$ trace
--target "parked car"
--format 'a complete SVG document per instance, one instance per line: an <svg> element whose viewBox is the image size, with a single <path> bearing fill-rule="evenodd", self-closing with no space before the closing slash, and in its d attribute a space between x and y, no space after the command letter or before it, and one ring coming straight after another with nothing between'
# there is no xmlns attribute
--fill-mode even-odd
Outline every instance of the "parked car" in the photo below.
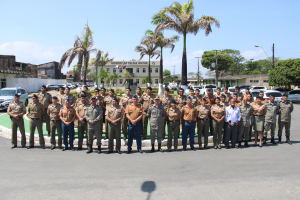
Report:
<svg viewBox="0 0 300 200"><path fill-rule="evenodd" d="M0 91L0 110L4 110L8 108L9 104L9 103L14 102L14 96L15 94L19 94L20 96L20 101L22 101L25 105L26 107L28 104L28 94L25 89L18 87L8 87L6 88L2 88Z"/></svg>
<svg viewBox="0 0 300 200"><path fill-rule="evenodd" d="M239 85L240 91L245 89L247 86L250 90L251 85Z"/></svg>
<svg viewBox="0 0 300 200"><path fill-rule="evenodd" d="M249 92L252 94L253 100L256 100L256 97L258 97L260 92L258 91L251 91L253 92Z"/></svg>
<svg viewBox="0 0 300 200"><path fill-rule="evenodd" d="M170 82L165 82L163 85L163 87L168 87L169 83Z"/></svg>
<svg viewBox="0 0 300 200"><path fill-rule="evenodd" d="M200 95L206 95L206 90L210 88L211 90L212 88L215 93L217 86L215 85L203 85L201 89L200 90Z"/></svg>
<svg viewBox="0 0 300 200"><path fill-rule="evenodd" d="M265 91L268 89L266 87L262 86L252 86L252 89L251 87L250 92L253 91Z"/></svg>
<svg viewBox="0 0 300 200"><path fill-rule="evenodd" d="M232 94L235 92L235 87L228 87L228 91L231 95Z"/></svg>
<svg viewBox="0 0 300 200"><path fill-rule="evenodd" d="M202 87L200 86L194 86L192 87L194 90L199 89L199 92L201 88L202 90Z"/></svg>
<svg viewBox="0 0 300 200"><path fill-rule="evenodd" d="M272 90L267 90L265 91L264 92L264 97L262 97L266 100L269 100L271 94L272 95L275 97L274 101L277 102L281 101L283 94L282 96L281 92Z"/></svg>
<svg viewBox="0 0 300 200"><path fill-rule="evenodd" d="M272 89L280 92L283 93L289 93L287 92L292 91L288 88L280 87Z"/></svg>
<svg viewBox="0 0 300 200"><path fill-rule="evenodd" d="M294 90L300 90L300 86L295 86Z"/></svg>
<svg viewBox="0 0 300 200"><path fill-rule="evenodd" d="M58 91L59 90L59 86L58 85L54 85L48 84L47 86L46 84L46 89L47 91L51 90L55 90Z"/></svg>
<svg viewBox="0 0 300 200"><path fill-rule="evenodd" d="M169 83L168 88L170 89L177 90L178 84L176 83Z"/></svg>
<svg viewBox="0 0 300 200"><path fill-rule="evenodd" d="M93 87L94 85L95 84L91 82L87 84L89 88L90 87Z"/></svg>
<svg viewBox="0 0 300 200"><path fill-rule="evenodd" d="M300 90L293 90L289 92L288 93L288 100L292 101L293 102L300 102Z"/></svg>

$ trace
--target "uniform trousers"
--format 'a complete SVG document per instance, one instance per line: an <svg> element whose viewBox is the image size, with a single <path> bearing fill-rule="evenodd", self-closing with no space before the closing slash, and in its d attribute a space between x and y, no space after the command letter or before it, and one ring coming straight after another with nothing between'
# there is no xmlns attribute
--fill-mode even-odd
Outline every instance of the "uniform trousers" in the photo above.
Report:
<svg viewBox="0 0 300 200"><path fill-rule="evenodd" d="M55 133L57 129L58 137L58 146L61 147L62 145L62 124L61 120L51 120L50 122L51 138L51 146L54 147L56 146Z"/></svg>
<svg viewBox="0 0 300 200"><path fill-rule="evenodd" d="M88 130L89 145L93 145L93 135L95 135L97 140L97 146L101 146L101 137L102 139L100 128L99 126L94 128L92 128L88 126L87 132Z"/></svg>
<svg viewBox="0 0 300 200"><path fill-rule="evenodd" d="M109 142L108 147L109 151L113 151L114 143L114 138L116 138L116 151L120 151L121 149L121 123L119 122L118 121L117 125L111 124L113 123L108 123L109 138Z"/></svg>
<svg viewBox="0 0 300 200"><path fill-rule="evenodd" d="M190 147L193 148L194 148L194 142L195 126L195 121L191 122L183 121L184 127L183 125L182 141L183 148L186 149L187 145L187 137L189 133L190 143Z"/></svg>
<svg viewBox="0 0 300 200"><path fill-rule="evenodd" d="M241 142L243 141L244 138L246 142L249 140L250 125L249 127L247 127L241 125L238 130L238 141Z"/></svg>
<svg viewBox="0 0 300 200"><path fill-rule="evenodd" d="M213 119L210 115L209 120L210 118L210 135L213 135L214 132L213 127L214 127L213 124Z"/></svg>
<svg viewBox="0 0 300 200"><path fill-rule="evenodd" d="M226 127L227 125L226 130L227 128L226 132L225 145L227 148L229 145L229 141L231 138L231 145L234 146L236 145L237 139L237 135L238 125L231 126L226 122L227 123Z"/></svg>
<svg viewBox="0 0 300 200"><path fill-rule="evenodd" d="M78 147L81 148L83 143L84 133L86 136L86 144L88 148L89 145L89 138L87 128L87 122L83 123L82 124L79 120L78 123ZM100 131L101 133L101 128Z"/></svg>
<svg viewBox="0 0 300 200"><path fill-rule="evenodd" d="M132 150L133 137L134 131L136 132L136 136L137 150L141 150L141 123L140 121L135 124L137 125L134 125L130 122L129 121L128 136L128 142L127 144L129 152L131 150Z"/></svg>
<svg viewBox="0 0 300 200"><path fill-rule="evenodd" d="M285 136L288 137L290 136L290 122L279 122L278 125L279 123L278 136L279 137L283 136L282 135L283 126L284 128L285 126Z"/></svg>
<svg viewBox="0 0 300 200"><path fill-rule="evenodd" d="M24 121L23 117L19 117L19 119L14 119L16 118L11 117L11 123L12 131L11 140L12 146L17 147L17 132L18 126L22 136L21 137L21 145L24 146L26 145L26 138L24 125Z"/></svg>
<svg viewBox="0 0 300 200"><path fill-rule="evenodd" d="M69 142L70 148L73 148L73 144L74 130L74 122L73 122L68 126L67 126L63 123L62 122L63 138L63 142L65 146L65 148L68 148L68 135L69 137Z"/></svg>
<svg viewBox="0 0 300 200"><path fill-rule="evenodd" d="M165 132L167 122L166 117L163 117L163 127L162 132L163 130L162 137L164 140L166 135L166 130Z"/></svg>
<svg viewBox="0 0 300 200"><path fill-rule="evenodd" d="M225 143L226 133L226 129L227 125L226 127L227 124L224 120L223 127L223 137L222 142Z"/></svg>
<svg viewBox="0 0 300 200"><path fill-rule="evenodd" d="M43 135L42 122L40 118L36 118L34 119L30 119L29 123L30 125L30 147L33 147L34 145L34 137L35 129L37 128L39 136L39 142L40 146L45 146L44 136Z"/></svg>
<svg viewBox="0 0 300 200"><path fill-rule="evenodd" d="M180 130L180 121L178 120L176 121L169 121L167 122L168 128L168 139L167 146L169 150L172 148L172 140L174 137L174 149L177 149L178 145L178 141Z"/></svg>
<svg viewBox="0 0 300 200"><path fill-rule="evenodd" d="M142 120L142 131L143 137L144 139L148 136L147 135L148 122L149 118L147 114L145 114L144 114ZM144 112L146 113L146 111Z"/></svg>
<svg viewBox="0 0 300 200"><path fill-rule="evenodd" d="M122 125L122 129L124 137L126 137L127 139L128 133L128 119L125 114L124 116L123 114Z"/></svg>
<svg viewBox="0 0 300 200"><path fill-rule="evenodd" d="M224 120L223 120L219 123L215 120L213 120L213 130L214 130L213 134L213 138L214 146L217 146L221 144L222 135L222 131Z"/></svg>
<svg viewBox="0 0 300 200"><path fill-rule="evenodd" d="M276 121L275 123L269 122L265 122L264 126L264 130L263 137L267 137L268 130L271 128L271 137L274 137L275 135Z"/></svg>
<svg viewBox="0 0 300 200"><path fill-rule="evenodd" d="M204 146L207 146L208 144L208 135L210 123L209 117L208 119L198 119L197 122L198 139L199 146L201 149L202 145L202 133L204 137Z"/></svg>
<svg viewBox="0 0 300 200"><path fill-rule="evenodd" d="M158 144L161 144L162 136L163 132L162 127L162 123L160 127L159 125L158 129L155 129L155 130L151 128L151 125L150 128L151 144L154 144L155 142L155 135L157 132L157 140Z"/></svg>
<svg viewBox="0 0 300 200"><path fill-rule="evenodd" d="M103 119L100 120L100 127L101 137L103 134L103 123L105 123L106 116L105 115L105 108L101 108L103 109Z"/></svg>
<svg viewBox="0 0 300 200"><path fill-rule="evenodd" d="M50 132L50 118L48 114L47 113L47 108L43 109L45 110L44 114L42 116L46 123L46 129L48 132L49 134Z"/></svg>

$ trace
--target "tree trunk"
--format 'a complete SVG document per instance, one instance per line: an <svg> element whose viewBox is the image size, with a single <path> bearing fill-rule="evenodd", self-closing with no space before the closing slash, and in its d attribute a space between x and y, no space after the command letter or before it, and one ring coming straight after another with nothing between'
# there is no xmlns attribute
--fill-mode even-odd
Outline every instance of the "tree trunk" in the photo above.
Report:
<svg viewBox="0 0 300 200"><path fill-rule="evenodd" d="M149 54L149 59L148 72L148 82L147 87L151 87L151 79L150 66L150 56Z"/></svg>
<svg viewBox="0 0 300 200"><path fill-rule="evenodd" d="M187 88L187 65L186 50L186 34L184 34L184 47L183 51L182 64L181 81L181 86L185 91Z"/></svg>
<svg viewBox="0 0 300 200"><path fill-rule="evenodd" d="M87 60L85 55L84 58L84 63L83 76L83 84L86 85L86 76L87 64Z"/></svg>
<svg viewBox="0 0 300 200"><path fill-rule="evenodd" d="M163 48L161 48L160 64L160 68L159 79L159 86L158 95L163 95L163 59L162 54Z"/></svg>

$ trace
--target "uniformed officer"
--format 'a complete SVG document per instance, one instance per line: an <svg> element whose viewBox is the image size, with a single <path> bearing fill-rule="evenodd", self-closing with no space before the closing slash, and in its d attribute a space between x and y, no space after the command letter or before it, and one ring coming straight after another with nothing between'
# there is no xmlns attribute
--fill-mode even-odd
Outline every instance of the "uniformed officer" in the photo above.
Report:
<svg viewBox="0 0 300 200"><path fill-rule="evenodd" d="M197 119L197 109L192 105L192 101L191 97L188 96L186 99L186 106L183 107L181 111L181 117L184 121L183 131L182 135L182 139L183 151L185 151L187 146L187 137L189 133L190 141L190 146L192 150L196 150L194 148L194 141L195 127L195 123Z"/></svg>
<svg viewBox="0 0 300 200"><path fill-rule="evenodd" d="M181 110L183 107L184 106L186 105L186 95L184 95L184 90L183 88L179 88L179 95L174 98L177 104L177 107ZM183 132L183 127L184 125L182 117L180 121L181 129Z"/></svg>
<svg viewBox="0 0 300 200"><path fill-rule="evenodd" d="M100 94L100 90L97 88L94 89L95 95L94 96L96 99L96 105L101 106L99 107L103 107L103 100L104 100Z"/></svg>
<svg viewBox="0 0 300 200"><path fill-rule="evenodd" d="M221 103L219 104L223 105L224 109L229 106L229 103L225 101L226 97L225 94L222 94L221 97ZM225 143L226 131L226 124L228 124L224 122L223 125L223 132L222 143Z"/></svg>
<svg viewBox="0 0 300 200"><path fill-rule="evenodd" d="M77 118L78 118L78 146L77 150L82 150L82 146L83 142L84 134L86 135L86 144L88 148L89 146L89 138L87 128L87 122L85 116L86 109L90 106L90 105L86 97L86 95L82 94L80 98L80 101L75 109ZM97 97L92 97L95 98Z"/></svg>
<svg viewBox="0 0 300 200"><path fill-rule="evenodd" d="M106 92L106 88L102 87L101 89L101 93L100 95L102 103L102 105L100 105L103 111L104 114L106 111L106 109L105 100L104 102L106 95L107 97ZM100 127L101 133L102 136L103 134L103 123L105 123L106 116L104 115L103 118L100 123L101 129Z"/></svg>
<svg viewBox="0 0 300 200"><path fill-rule="evenodd" d="M197 108L196 107L198 113L197 120L198 141L199 145L199 149L202 149L202 134L204 137L204 148L208 149L208 134L210 123L210 115L211 111L209 106L208 106L206 102L206 98L202 98L201 103Z"/></svg>
<svg viewBox="0 0 300 200"><path fill-rule="evenodd" d="M127 105L125 113L126 113L126 117L127 117L129 121L128 136L128 142L127 147L128 145L128 152L126 153L131 153L132 149L133 135L135 129L136 134L136 138L137 148L138 152L143 153L143 152L141 149L141 124L140 122L143 116L144 112L142 106L137 103L138 98L137 95L133 95L132 100L133 101L132 105Z"/></svg>
<svg viewBox="0 0 300 200"><path fill-rule="evenodd" d="M164 90L164 97L163 95L160 99L161 104L164 108L165 112L166 111L171 107L171 101L173 100L172 96L169 95L169 88L166 87ZM162 131L163 129L162 138L162 142L165 138L165 129L167 120L167 116L164 116L163 119L163 124Z"/></svg>
<svg viewBox="0 0 300 200"><path fill-rule="evenodd" d="M195 96L196 96L198 101L198 105L200 105L200 104L202 97L200 94L200 90L198 89L196 89L195 92Z"/></svg>
<svg viewBox="0 0 300 200"><path fill-rule="evenodd" d="M122 154L121 149L121 121L123 117L124 113L124 109L119 105L118 104L118 99L114 97L112 100L112 105L106 109L106 113L105 113L107 121L108 121L109 142L108 149L108 154L113 152L114 142L114 138L116 138L116 151L120 154Z"/></svg>
<svg viewBox="0 0 300 200"><path fill-rule="evenodd" d="M168 140L167 144L168 150L170 153L172 146L172 140L174 137L174 150L177 151L179 134L180 132L180 118L181 114L180 109L176 107L176 101L173 99L171 102L171 107L167 109L166 114L168 129Z"/></svg>
<svg viewBox="0 0 300 200"><path fill-rule="evenodd" d="M76 98L71 94L70 93L70 88L68 87L65 88L65 93L64 95L61 99L61 100L60 104L64 107L66 106L65 103L66 101L64 100L68 99L69 101L69 106L74 107L75 109L76 103Z"/></svg>
<svg viewBox="0 0 300 200"><path fill-rule="evenodd" d="M218 96L220 99L222 94L221 93L221 88L219 86L216 90L216 94L214 95L216 99Z"/></svg>
<svg viewBox="0 0 300 200"><path fill-rule="evenodd" d="M191 97L192 103L193 106L196 107L198 106L198 98L195 96L194 89L190 89L190 95L189 96Z"/></svg>
<svg viewBox="0 0 300 200"><path fill-rule="evenodd" d="M232 98L231 94L228 92L228 88L226 85L224 88L224 92L223 93L225 96L225 102L229 103Z"/></svg>
<svg viewBox="0 0 300 200"><path fill-rule="evenodd" d="M40 89L41 89L41 91L38 95L38 99L40 103L41 103L45 111L42 116L43 120L44 119L46 123L46 128L48 133L48 137L50 137L50 119L47 113L48 106L52 103L52 96L48 93L46 93L46 86L44 85L42 85Z"/></svg>
<svg viewBox="0 0 300 200"><path fill-rule="evenodd" d="M104 97L105 107L107 108L111 106L112 105L112 101L113 97L117 97L114 95L114 90L112 89L110 89L108 93L109 95ZM108 139L109 135L108 134L108 122L105 118L105 138L103 139Z"/></svg>
<svg viewBox="0 0 300 200"><path fill-rule="evenodd" d="M255 143L254 145L257 146L257 140L258 134L259 132L260 141L260 145L258 146L262 147L262 139L263 133L264 121L266 113L266 106L261 103L261 97L257 97L256 99L256 103L254 104L252 104L252 108L254 117L254 127Z"/></svg>
<svg viewBox="0 0 300 200"><path fill-rule="evenodd" d="M163 106L161 105L160 104L160 99L158 96L154 98L154 105L151 105L148 109L147 114L150 119L150 130L151 142L152 148L150 152L154 152L155 135L156 131L157 133L158 151L163 152L163 151L161 148L161 144L163 129L163 117L165 117L165 111Z"/></svg>
<svg viewBox="0 0 300 200"><path fill-rule="evenodd" d="M241 119L239 123L238 147L241 147L241 143L243 139L244 137L245 139L245 141L244 146L248 147L249 136L249 132L250 126L252 123L252 107L247 103L247 99L248 98L244 97L243 102L243 104L239 106L241 117Z"/></svg>
<svg viewBox="0 0 300 200"><path fill-rule="evenodd" d="M12 133L11 137L12 149L16 147L17 147L17 127L18 129L18 126L22 136L21 138L21 142L22 148L25 148L26 144L26 137L25 132L23 115L27 114L26 113L26 108L23 102L20 102L20 96L17 94L15 94L14 97L14 102L10 103L8 108L7 110L7 114L10 116L11 120L11 125Z"/></svg>
<svg viewBox="0 0 300 200"><path fill-rule="evenodd" d="M27 148L27 149L34 148L34 133L36 128L37 128L39 136L39 141L40 145L44 150L45 148L45 143L43 134L42 123L41 118L45 111L42 104L39 102L38 101L38 97L37 95L33 95L32 97L32 101L28 106L28 118L30 118L29 124L30 126L30 144Z"/></svg>
<svg viewBox="0 0 300 200"><path fill-rule="evenodd" d="M247 96L247 104L249 104L252 108L252 106L254 103L253 99L252 94L249 93ZM254 118L252 118L252 122L250 126L249 133L249 141L247 142L251 142L252 140L251 141L252 135L253 122Z"/></svg>
<svg viewBox="0 0 300 200"><path fill-rule="evenodd" d="M245 98L246 96L246 99L248 94L250 94L249 87L246 87L245 90L245 94L244 92L243 98Z"/></svg>
<svg viewBox="0 0 300 200"><path fill-rule="evenodd" d="M233 95L233 99L236 107L239 107L242 103L242 102L238 100L240 98L238 93L236 92L234 92Z"/></svg>
<svg viewBox="0 0 300 200"><path fill-rule="evenodd" d="M131 105L132 103L132 101L131 88L127 88L125 92L126 92L126 95L125 96L121 98L120 103L120 107L121 105L124 112L125 112L127 105ZM127 115L123 115L122 124L122 129L124 137L124 141L125 141L128 135L128 120L126 116Z"/></svg>
<svg viewBox="0 0 300 200"><path fill-rule="evenodd" d="M88 86L86 85L84 85L82 89L82 92L83 90L86 94L86 98L88 102L91 98L93 96L89 93L88 92Z"/></svg>
<svg viewBox="0 0 300 200"><path fill-rule="evenodd" d="M56 145L55 133L57 129L58 139L58 145L61 150L62 148L62 123L60 119L59 113L62 106L59 104L58 103L58 99L55 95L53 98L52 96L52 104L48 106L47 113L47 114L50 118L50 122L51 138L51 150L55 149Z"/></svg>
<svg viewBox="0 0 300 200"><path fill-rule="evenodd" d="M271 94L269 98L270 98L270 102L265 104L266 106L266 113L264 125L263 143L264 144L266 144L267 136L267 134L270 127L271 129L271 143L276 144L277 144L274 139L275 133L276 123L276 119L279 111L278 108L278 104L275 102L274 101L275 98L273 94Z"/></svg>
<svg viewBox="0 0 300 200"><path fill-rule="evenodd" d="M76 115L76 113L75 108L71 106L71 101L67 98L66 97L64 104L66 106L62 107L61 106L60 114L60 118L62 122L63 138L63 142L65 147L61 150L64 151L69 149L68 146L69 145L70 145L70 150L75 151L75 150L73 147L74 129L74 122ZM68 136L69 138L69 144L68 143ZM67 89L66 90L67 92Z"/></svg>
<svg viewBox="0 0 300 200"><path fill-rule="evenodd" d="M59 87L59 92L56 96L58 100L59 101L57 102L62 105L61 103L62 101L62 99L65 93L64 92L65 88L62 86Z"/></svg>
<svg viewBox="0 0 300 200"><path fill-rule="evenodd" d="M206 104L211 108L215 103L215 97L213 95L213 90L209 88L207 90L207 94L205 98L206 98ZM211 116L210 117L210 134L213 135L213 120Z"/></svg>
<svg viewBox="0 0 300 200"><path fill-rule="evenodd" d="M138 98L138 105L139 103L142 107L143 105L143 98L142 91L140 87L137 87L136 90L136 94ZM142 136L144 136L143 129L143 120L139 121L141 122L141 128L142 126L141 131L142 140L147 139ZM137 138L135 137L136 133L134 131L134 138ZM146 135L147 137L147 134Z"/></svg>
<svg viewBox="0 0 300 200"><path fill-rule="evenodd" d="M222 130L225 116L225 108L220 103L220 98L218 97L216 97L215 103L216 103L211 109L211 115L213 119L213 123L214 129L213 127L214 133L213 135L214 149L220 148L218 149L222 149L221 148Z"/></svg>
<svg viewBox="0 0 300 200"><path fill-rule="evenodd" d="M151 95L152 89L151 87L147 87L146 92L147 93L143 95L143 106L144 114L142 119L143 123L142 121L143 127L142 126L143 130L143 139L146 139L147 135L148 120L149 120L148 116L147 115L147 111L150 106L154 104L154 100L155 96L156 95L152 94Z"/></svg>
<svg viewBox="0 0 300 200"><path fill-rule="evenodd" d="M236 92L238 97L237 98L238 101L242 101L243 97L243 93L240 92L240 87L238 86L235 87L235 92Z"/></svg>
<svg viewBox="0 0 300 200"><path fill-rule="evenodd" d="M102 108L100 106L96 105L96 98L94 97L92 97L90 101L91 103L92 104L88 107L87 108L85 114L85 118L88 124L88 129L89 147L87 152L88 154L94 151L92 147L93 145L93 135L95 134L97 141L98 150L98 154L102 153L101 152L101 137L100 124L100 120L102 120L103 114Z"/></svg>
<svg viewBox="0 0 300 200"><path fill-rule="evenodd" d="M282 101L279 102L279 113L278 122L279 126L278 133L278 143L281 144L281 140L282 132L283 127L285 127L286 143L290 144L290 145L292 144L290 140L290 132L291 118L291 114L293 110L293 104L292 102L288 100L288 94L283 94Z"/></svg>

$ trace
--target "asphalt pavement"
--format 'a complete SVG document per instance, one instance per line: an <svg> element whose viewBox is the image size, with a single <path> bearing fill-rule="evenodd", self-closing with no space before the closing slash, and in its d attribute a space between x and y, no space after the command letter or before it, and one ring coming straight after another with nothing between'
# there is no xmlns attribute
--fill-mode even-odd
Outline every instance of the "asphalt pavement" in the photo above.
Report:
<svg viewBox="0 0 300 200"><path fill-rule="evenodd" d="M1 199L111 199L216 199L300 199L300 176L299 171L300 161L299 157L300 143L299 131L300 127L299 121L300 105L295 105L292 119L291 138L293 145L286 144L274 145L268 144L262 148L254 147L252 142L249 148L213 150L213 149L192 151L166 152L162 153L158 152L150 153L148 149L144 154L136 153L119 155L115 153L109 155L93 153L88 155L83 151L75 152L35 148L29 150L20 148L10 149L11 145L10 140L0 137L0 158L1 162L0 169L0 189Z"/></svg>

